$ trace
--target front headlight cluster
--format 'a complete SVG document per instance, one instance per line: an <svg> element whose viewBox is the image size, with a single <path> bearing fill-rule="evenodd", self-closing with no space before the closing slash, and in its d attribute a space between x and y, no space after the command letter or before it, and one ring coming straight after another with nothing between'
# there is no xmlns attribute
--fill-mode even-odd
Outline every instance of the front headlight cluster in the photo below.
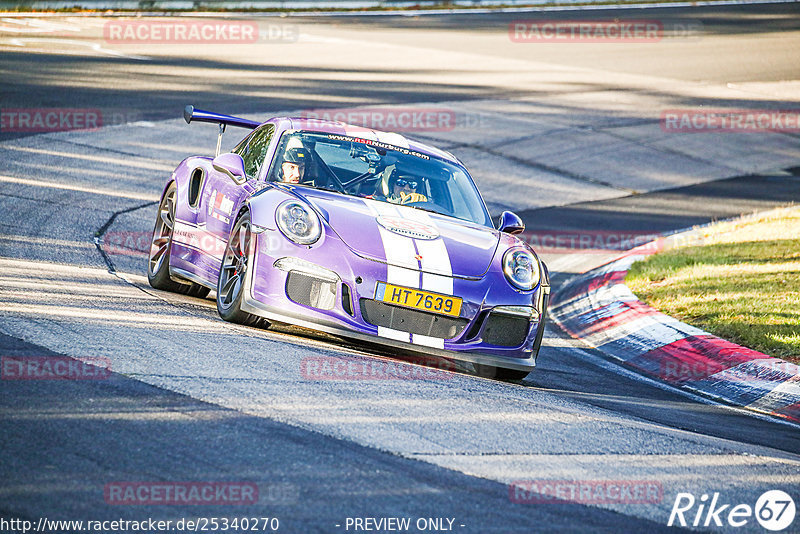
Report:
<svg viewBox="0 0 800 534"><path fill-rule="evenodd" d="M322 230L320 220L315 212L297 201L291 200L287 200L278 206L276 213L276 222L281 232L289 239L297 244L308 245L315 243L320 238Z"/></svg>
<svg viewBox="0 0 800 534"><path fill-rule="evenodd" d="M503 261L503 270L508 281L516 288L522 290L531 290L540 282L540 274L539 263L535 256L527 250L520 248L511 248L504 254Z"/></svg>

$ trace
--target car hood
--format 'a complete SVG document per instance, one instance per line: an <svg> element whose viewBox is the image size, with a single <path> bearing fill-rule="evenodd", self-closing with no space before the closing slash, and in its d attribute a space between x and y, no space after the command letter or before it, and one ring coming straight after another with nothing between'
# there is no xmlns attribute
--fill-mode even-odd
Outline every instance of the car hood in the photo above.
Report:
<svg viewBox="0 0 800 534"><path fill-rule="evenodd" d="M362 257L400 267L409 268L430 273L478 279L486 273L494 257L501 236L497 230L465 221L405 206L400 206L374 200L340 195L316 190L302 191L302 196L317 209L328 222L332 229L353 252Z"/></svg>

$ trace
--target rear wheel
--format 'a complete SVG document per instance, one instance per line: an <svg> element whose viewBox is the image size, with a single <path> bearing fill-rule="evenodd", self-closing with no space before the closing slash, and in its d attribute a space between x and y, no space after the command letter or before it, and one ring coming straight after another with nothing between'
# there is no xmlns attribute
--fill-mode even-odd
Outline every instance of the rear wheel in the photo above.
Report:
<svg viewBox="0 0 800 534"><path fill-rule="evenodd" d="M201 285L189 282L185 283L179 283L171 279L169 273L170 254L175 223L175 211L177 192L176 184L172 182L162 197L159 206L152 237L148 265L148 281L153 288L204 298L209 293L209 289Z"/></svg>
<svg viewBox="0 0 800 534"><path fill-rule="evenodd" d="M530 371L525 371L510 369L475 363L473 365L475 369L475 373L480 376L486 378L492 378L502 380L522 380L527 377Z"/></svg>
<svg viewBox="0 0 800 534"><path fill-rule="evenodd" d="M249 213L244 213L235 223L227 244L221 265L217 288L217 296L216 301L219 314L226 321L252 326L258 325L264 321L260 318L241 309L242 301L246 290L245 285L249 261L249 253L252 237Z"/></svg>

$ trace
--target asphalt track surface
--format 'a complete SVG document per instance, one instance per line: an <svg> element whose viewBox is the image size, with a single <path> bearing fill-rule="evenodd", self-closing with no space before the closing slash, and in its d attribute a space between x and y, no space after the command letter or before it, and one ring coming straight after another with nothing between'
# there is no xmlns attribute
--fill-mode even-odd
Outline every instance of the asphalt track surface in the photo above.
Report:
<svg viewBox="0 0 800 534"><path fill-rule="evenodd" d="M767 489L782 489L800 502L800 434L797 428L687 396L624 371L553 328L548 332L537 369L522 383L494 382L463 372L425 380L339 382L306 380L299 370L304 357L315 356L388 362L404 358L373 347L292 331L273 332L230 325L218 319L212 301L174 296L147 287L143 255L110 246L111 238L148 234L164 177L185 155L212 150L215 132L209 127L184 125L176 116L184 104L247 115L343 106L447 107L467 121L453 131L410 134L452 150L472 168L493 212L512 207L537 231L664 232L799 200L800 180L786 169L798 166L797 135L694 137L690 141L654 138L653 109L703 105L778 109L798 106L800 11L796 4L639 11L630 17L702 23L703 35L658 45L601 44L521 46L502 39L515 15L298 19L299 41L224 49L140 44L112 47L102 41L102 20L58 20L71 35L0 33L0 96L3 108L101 108L107 117L125 119L98 131L53 133L2 132L0 171L0 344L4 355L108 357L114 372L107 381L1 381L0 512L3 518L116 519L276 516L283 532L344 532L347 517L448 517L459 532L599 531L664 531L676 493L720 493L724 503L753 503ZM260 486L259 503L239 506L110 506L102 498L105 484L121 481L249 481ZM643 504L612 502L521 504L509 500L508 484L514 480L651 481L664 489L658 502ZM584 251L548 256L557 282L614 254ZM522 18L606 18L617 14L572 12ZM713 531L760 531L754 521L741 529L709 527ZM287 23L264 18L262 27ZM102 255L93 240L102 233Z"/></svg>

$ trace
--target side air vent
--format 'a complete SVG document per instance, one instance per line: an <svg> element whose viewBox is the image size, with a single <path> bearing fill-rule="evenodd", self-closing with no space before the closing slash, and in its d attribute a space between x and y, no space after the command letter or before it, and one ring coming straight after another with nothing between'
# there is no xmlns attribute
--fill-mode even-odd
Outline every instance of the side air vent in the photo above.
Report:
<svg viewBox="0 0 800 534"><path fill-rule="evenodd" d="M341 287L342 291L342 306L346 313L352 316L354 316L353 304L350 289L346 283L342 283Z"/></svg>
<svg viewBox="0 0 800 534"><path fill-rule="evenodd" d="M197 207L197 205L202 187L203 180L205 176L205 172L200 168L198 168L193 171L189 184L188 199L190 207Z"/></svg>

